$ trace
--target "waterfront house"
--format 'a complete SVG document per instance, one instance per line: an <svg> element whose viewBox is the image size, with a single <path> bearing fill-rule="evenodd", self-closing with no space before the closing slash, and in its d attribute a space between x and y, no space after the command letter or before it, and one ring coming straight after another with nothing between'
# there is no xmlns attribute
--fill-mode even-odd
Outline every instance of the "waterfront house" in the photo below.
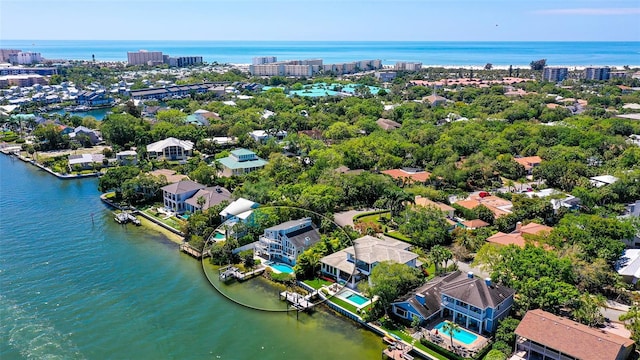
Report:
<svg viewBox="0 0 640 360"><path fill-rule="evenodd" d="M535 309L527 312L515 330L516 338L515 353L516 359L527 360L545 359L552 360L624 360L630 358L634 350L634 341L623 337L581 324L569 319L554 315L540 309Z"/></svg>
<svg viewBox="0 0 640 360"><path fill-rule="evenodd" d="M287 263L292 266L296 264L296 259L304 251L316 243L320 241L320 234L310 218L301 219L288 221L272 227L265 229L263 235L260 236L255 248L256 255L271 261Z"/></svg>
<svg viewBox="0 0 640 360"><path fill-rule="evenodd" d="M353 241L353 245L347 248L324 257L321 260L321 271L324 275L346 283L348 287L355 289L359 281L367 280L374 267L381 262L388 261L404 264L414 268L420 265L417 259L418 255L410 251L409 252L410 244L397 240L386 237L382 238L378 238L367 235Z"/></svg>
<svg viewBox="0 0 640 360"><path fill-rule="evenodd" d="M178 160L185 160L192 155L193 146L194 146L193 142L186 140L180 140L170 136L169 138L147 145L147 153L149 158L155 159Z"/></svg>
<svg viewBox="0 0 640 360"><path fill-rule="evenodd" d="M68 162L69 169L72 171L78 168L82 170L92 169L96 165L102 166L104 158L104 155L100 154L73 154L69 155Z"/></svg>
<svg viewBox="0 0 640 360"><path fill-rule="evenodd" d="M163 191L163 201L165 209L166 209L176 214L182 214L188 211L186 201L200 190L205 188L206 186L190 180L182 180L182 181L164 186L161 190Z"/></svg>
<svg viewBox="0 0 640 360"><path fill-rule="evenodd" d="M231 201L231 192L225 188L218 186L214 187L209 187L199 190L192 196L185 201L185 205L186 211L193 213L199 210L203 211L224 201Z"/></svg>
<svg viewBox="0 0 640 360"><path fill-rule="evenodd" d="M111 105L114 99L107 97L107 93L102 90L98 91L86 91L80 92L77 96L76 101L78 105L86 106L90 107L105 106Z"/></svg>
<svg viewBox="0 0 640 360"><path fill-rule="evenodd" d="M414 316L424 323L441 318L452 318L454 322L476 333L493 333L496 329L499 321L508 316L514 300L515 291L507 287L494 283L488 278L483 280L473 276L473 273L464 274L459 270L436 277L409 293L396 300L392 304L392 312L401 318L412 321Z"/></svg>
<svg viewBox="0 0 640 360"><path fill-rule="evenodd" d="M241 175L263 168L268 162L260 158L253 152L246 149L241 148L231 151L228 157L223 158L216 160L223 166L222 175L227 177Z"/></svg>

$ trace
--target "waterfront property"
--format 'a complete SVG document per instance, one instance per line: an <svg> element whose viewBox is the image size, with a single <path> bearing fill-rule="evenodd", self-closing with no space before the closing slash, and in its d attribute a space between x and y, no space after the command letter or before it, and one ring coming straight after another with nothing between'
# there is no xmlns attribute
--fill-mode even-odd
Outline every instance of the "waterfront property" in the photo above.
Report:
<svg viewBox="0 0 640 360"><path fill-rule="evenodd" d="M256 170L260 169L266 165L268 162L260 158L253 152L246 149L241 148L232 151L228 157L223 158L216 160L223 166L222 176L234 176L246 174Z"/></svg>
<svg viewBox="0 0 640 360"><path fill-rule="evenodd" d="M293 220L265 229L263 235L260 236L255 248L256 255L271 261L280 262L291 265L295 265L297 257L305 250L320 241L320 234L310 218L302 218L304 219Z"/></svg>
<svg viewBox="0 0 640 360"><path fill-rule="evenodd" d="M399 317L411 321L414 316L426 323L441 318L451 318L456 323L479 334L495 332L498 322L508 315L512 305L515 291L509 288L494 283L489 279L484 280L474 277L473 273L465 274L459 271L456 271L436 277L420 287L396 300L392 304L392 312Z"/></svg>
<svg viewBox="0 0 640 360"><path fill-rule="evenodd" d="M632 353L634 348L633 340L592 328L569 319L557 316L539 309L527 312L515 331L516 337L516 355L511 359L520 360L535 360L539 359L558 360L621 360L628 359Z"/></svg>
<svg viewBox="0 0 640 360"><path fill-rule="evenodd" d="M70 171L73 171L75 168L79 168L83 170L91 169L95 166L102 166L103 161L105 156L101 154L73 154L69 156L68 163Z"/></svg>
<svg viewBox="0 0 640 360"><path fill-rule="evenodd" d="M184 180L168 185L162 188L163 194L163 201L165 209L166 209L176 214L182 214L189 210L187 206L186 201L199 191L205 188L206 186L190 180Z"/></svg>
<svg viewBox="0 0 640 360"><path fill-rule="evenodd" d="M188 140L180 140L173 137L170 137L163 140L147 145L147 153L149 158L157 159L176 160L186 160L192 153L194 143Z"/></svg>
<svg viewBox="0 0 640 360"><path fill-rule="evenodd" d="M411 244L388 238L381 239L367 235L352 241L355 245L321 258L321 273L337 280L335 281L345 282L348 287L355 289L359 281L367 280L374 267L381 262L386 261L390 261L405 264L412 267L419 266L418 259L418 255L408 250Z"/></svg>
<svg viewBox="0 0 640 360"><path fill-rule="evenodd" d="M88 128L83 126L79 126L74 128L72 132L68 134L70 138L75 140L79 142L84 145L87 140L92 146L97 144L103 140L99 132Z"/></svg>
<svg viewBox="0 0 640 360"><path fill-rule="evenodd" d="M244 235L244 231L236 232L234 225L239 223L252 224L254 219L253 210L260 206L259 204L244 198L240 198L232 202L219 213L224 224L224 228L228 230L228 235L233 235L240 236Z"/></svg>
<svg viewBox="0 0 640 360"><path fill-rule="evenodd" d="M209 187L198 190L197 192L185 201L185 207L186 211L193 213L197 211L203 211L222 202L231 200L231 192L225 188L218 186L213 187Z"/></svg>
<svg viewBox="0 0 640 360"><path fill-rule="evenodd" d="M133 165L137 164L137 152L133 150L124 150L126 151L121 151L117 153L116 154L116 160L119 164L126 165Z"/></svg>

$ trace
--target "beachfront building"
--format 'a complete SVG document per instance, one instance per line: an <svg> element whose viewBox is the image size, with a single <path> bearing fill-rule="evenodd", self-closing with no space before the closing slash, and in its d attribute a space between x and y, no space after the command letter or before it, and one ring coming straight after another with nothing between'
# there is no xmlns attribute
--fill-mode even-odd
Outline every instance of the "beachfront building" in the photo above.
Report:
<svg viewBox="0 0 640 360"><path fill-rule="evenodd" d="M203 64L203 56L190 56L172 57L168 55L163 55L163 62L171 67L183 67L199 65Z"/></svg>
<svg viewBox="0 0 640 360"><path fill-rule="evenodd" d="M420 71L422 67L422 63L420 62L413 62L399 61L395 63L394 69L398 71Z"/></svg>
<svg viewBox="0 0 640 360"><path fill-rule="evenodd" d="M231 201L231 192L225 188L218 186L214 187L209 187L198 190L198 191L185 201L185 207L186 211L193 213L206 210L225 201Z"/></svg>
<svg viewBox="0 0 640 360"><path fill-rule="evenodd" d="M127 52L128 65L156 65L163 64L164 60L162 51L153 51L141 50L137 52Z"/></svg>
<svg viewBox="0 0 640 360"><path fill-rule="evenodd" d="M480 334L494 332L500 320L508 316L514 300L515 290L494 283L488 278L484 280L473 276L472 272L465 274L459 271L454 271L434 278L418 288L396 300L392 304L392 313L411 322L414 316L424 323L441 318L450 318L456 323L465 328Z"/></svg>
<svg viewBox="0 0 640 360"><path fill-rule="evenodd" d="M166 139L147 145L147 153L149 158L155 159L178 160L185 160L192 155L193 146L194 146L193 142L186 140L181 140L171 137Z"/></svg>
<svg viewBox="0 0 640 360"><path fill-rule="evenodd" d="M9 62L14 65L18 64L21 65L27 65L36 64L42 61L42 57L40 53L34 52L21 52L15 53L9 53L8 58Z"/></svg>
<svg viewBox="0 0 640 360"><path fill-rule="evenodd" d="M190 180L183 180L181 181L167 185L161 189L163 192L163 201L165 209L166 209L176 214L182 214L188 211L186 204L186 200L190 198L200 190L205 188L206 186Z"/></svg>
<svg viewBox="0 0 640 360"><path fill-rule="evenodd" d="M304 251L316 243L320 241L320 234L310 218L302 218L304 219L293 220L265 229L264 234L260 236L255 248L256 255L275 262L282 262L292 266L296 265L296 259Z"/></svg>
<svg viewBox="0 0 640 360"><path fill-rule="evenodd" d="M569 319L558 316L536 308L527 312L515 330L516 337L515 358L521 360L536 360L540 359L551 360L624 360L630 358L634 350L634 340L581 324Z"/></svg>
<svg viewBox="0 0 640 360"><path fill-rule="evenodd" d="M273 63L277 61L277 57L273 56L264 56L260 57L256 57L252 58L252 65L261 65L266 64Z"/></svg>
<svg viewBox="0 0 640 360"><path fill-rule="evenodd" d="M242 148L231 151L229 156L217 160L222 166L222 176L226 177L243 175L263 168L268 162L260 158L253 152L243 148Z"/></svg>
<svg viewBox="0 0 640 360"><path fill-rule="evenodd" d="M568 75L568 68L564 67L544 67L543 72L542 80L544 81L555 82L559 82L565 80Z"/></svg>
<svg viewBox="0 0 640 360"><path fill-rule="evenodd" d="M353 241L354 245L347 248L324 257L321 260L321 271L323 275L330 277L339 282L343 282L352 289L356 289L358 282L367 280L374 267L383 261L387 261L404 264L408 266L416 268L420 265L417 259L418 255L408 250L411 245L407 243L386 237L384 238L378 238L367 235Z"/></svg>
<svg viewBox="0 0 640 360"><path fill-rule="evenodd" d="M601 81L605 80L609 80L610 78L611 69L608 67L586 67L583 71L583 78L586 80L597 80Z"/></svg>

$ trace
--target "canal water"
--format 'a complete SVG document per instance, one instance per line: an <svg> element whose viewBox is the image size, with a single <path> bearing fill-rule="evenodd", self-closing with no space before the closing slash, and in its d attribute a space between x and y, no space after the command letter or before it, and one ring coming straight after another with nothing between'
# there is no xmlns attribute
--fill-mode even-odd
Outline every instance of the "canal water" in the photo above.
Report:
<svg viewBox="0 0 640 360"><path fill-rule="evenodd" d="M326 310L320 310L310 315L303 314L264 312L245 308L221 296L205 278L200 262L178 252L177 245L169 241L161 234L142 227L122 226L115 223L110 210L100 202L96 179L60 180L26 163L0 154L0 359L9 359L256 359L380 359L383 344L378 336Z"/></svg>

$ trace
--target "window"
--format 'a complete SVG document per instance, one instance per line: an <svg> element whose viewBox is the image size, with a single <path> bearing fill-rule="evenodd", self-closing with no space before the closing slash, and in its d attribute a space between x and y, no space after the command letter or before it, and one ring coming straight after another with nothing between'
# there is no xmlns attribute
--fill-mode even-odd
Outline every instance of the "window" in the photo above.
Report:
<svg viewBox="0 0 640 360"><path fill-rule="evenodd" d="M407 317L407 311L401 308L396 307L395 312L397 315L402 317L405 318Z"/></svg>

